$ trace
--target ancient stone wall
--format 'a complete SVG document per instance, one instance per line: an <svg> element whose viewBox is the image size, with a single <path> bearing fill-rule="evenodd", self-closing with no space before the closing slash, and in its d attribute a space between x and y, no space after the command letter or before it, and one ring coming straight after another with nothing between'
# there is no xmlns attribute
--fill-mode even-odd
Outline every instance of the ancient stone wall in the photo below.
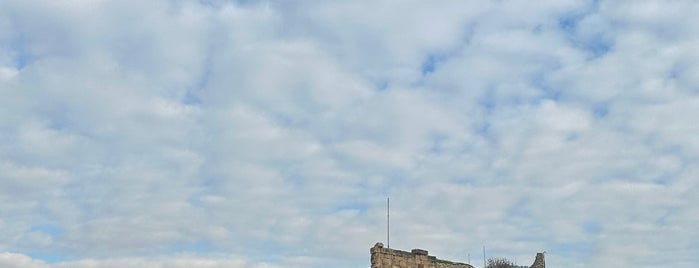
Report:
<svg viewBox="0 0 699 268"><path fill-rule="evenodd" d="M428 255L428 251L419 249L415 249L409 252L385 248L382 243L378 243L370 250L371 254L371 268L475 268L468 264L452 262L438 259L436 257Z"/></svg>
<svg viewBox="0 0 699 268"><path fill-rule="evenodd" d="M545 268L545 262L544 253L537 253L536 258L534 262L530 267L531 268Z"/></svg>

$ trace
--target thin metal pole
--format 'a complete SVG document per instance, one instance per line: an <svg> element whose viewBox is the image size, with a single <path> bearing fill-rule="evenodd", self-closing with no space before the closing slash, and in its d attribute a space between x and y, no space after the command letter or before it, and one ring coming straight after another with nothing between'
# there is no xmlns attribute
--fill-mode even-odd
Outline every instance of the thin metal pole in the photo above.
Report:
<svg viewBox="0 0 699 268"><path fill-rule="evenodd" d="M390 248L390 197L387 197L387 248Z"/></svg>
<svg viewBox="0 0 699 268"><path fill-rule="evenodd" d="M486 268L487 264L486 266L486 255L485 246L483 246L483 254L484 266L482 267Z"/></svg>

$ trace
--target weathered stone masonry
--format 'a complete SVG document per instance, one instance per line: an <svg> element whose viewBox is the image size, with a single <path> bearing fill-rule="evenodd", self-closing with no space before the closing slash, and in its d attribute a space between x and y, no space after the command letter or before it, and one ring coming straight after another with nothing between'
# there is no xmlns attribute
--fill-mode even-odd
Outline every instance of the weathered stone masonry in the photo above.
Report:
<svg viewBox="0 0 699 268"><path fill-rule="evenodd" d="M537 253L536 258L534 262L530 267L531 268L545 268L545 258L543 253Z"/></svg>
<svg viewBox="0 0 699 268"><path fill-rule="evenodd" d="M371 248L371 268L475 268L468 264L452 262L438 259L434 256L429 256L428 251L419 249L414 249L410 252L403 251L386 248L385 249L382 243L376 243L376 245Z"/></svg>

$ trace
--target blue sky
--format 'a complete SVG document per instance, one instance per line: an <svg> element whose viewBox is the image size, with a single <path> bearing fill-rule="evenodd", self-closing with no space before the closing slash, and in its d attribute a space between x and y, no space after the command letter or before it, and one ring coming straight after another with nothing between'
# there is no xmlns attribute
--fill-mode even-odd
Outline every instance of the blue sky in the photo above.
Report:
<svg viewBox="0 0 699 268"><path fill-rule="evenodd" d="M546 251L549 267L695 267L699 260L699 201L697 175L699 117L699 21L699 4L694 1L443 1L203 1L183 0L123 1L70 1L4 0L0 6L0 266L40 268L94 267L368 267L370 246L385 239L385 201L391 196L392 214L391 247L402 249L423 248L441 258L480 264L483 245L491 256L504 256L529 266L537 252Z"/></svg>

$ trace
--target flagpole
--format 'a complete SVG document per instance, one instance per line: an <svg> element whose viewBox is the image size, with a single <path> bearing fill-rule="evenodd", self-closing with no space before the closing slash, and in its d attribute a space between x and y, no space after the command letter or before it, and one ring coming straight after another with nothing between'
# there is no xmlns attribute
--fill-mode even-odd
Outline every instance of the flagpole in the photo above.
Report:
<svg viewBox="0 0 699 268"><path fill-rule="evenodd" d="M390 248L390 197L387 197L387 248Z"/></svg>

